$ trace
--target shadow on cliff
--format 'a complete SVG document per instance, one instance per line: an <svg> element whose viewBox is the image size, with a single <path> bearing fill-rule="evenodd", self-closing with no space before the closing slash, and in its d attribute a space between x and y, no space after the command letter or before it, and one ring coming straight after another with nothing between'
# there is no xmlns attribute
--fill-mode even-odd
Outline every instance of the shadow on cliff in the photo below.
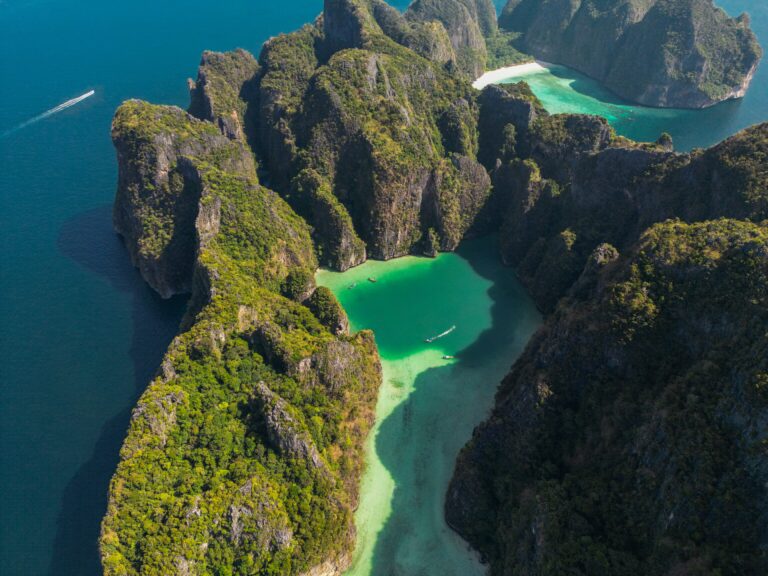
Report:
<svg viewBox="0 0 768 576"><path fill-rule="evenodd" d="M457 354L457 361L452 365L427 369L416 377L413 393L382 422L376 441L376 452L395 482L391 514L378 536L373 559L372 576L430 576L434 574L449 576L470 576L483 573L485 569L474 560L467 544L460 540L444 522L444 498L458 452L470 438L473 430L489 413L497 387L540 323L540 315L510 270L500 265L494 239L487 238L469 243L458 250L478 275L493 282L488 294L492 300L490 325L474 343ZM428 539L423 538L423 532L434 535Z"/></svg>
<svg viewBox="0 0 768 576"><path fill-rule="evenodd" d="M186 306L186 297L178 297L164 301L148 287L131 263L123 244L112 229L111 206L106 205L78 215L64 223L58 238L58 248L62 253L90 271L104 278L118 291L129 295L133 328L130 350L134 371L135 394L130 404L104 424L90 459L81 466L66 486L59 511L52 560L49 570L49 576L97 576L101 574L98 552L98 539L101 519L106 509L108 484L118 461L120 447L129 423L132 406L155 372L167 347L176 333Z"/></svg>

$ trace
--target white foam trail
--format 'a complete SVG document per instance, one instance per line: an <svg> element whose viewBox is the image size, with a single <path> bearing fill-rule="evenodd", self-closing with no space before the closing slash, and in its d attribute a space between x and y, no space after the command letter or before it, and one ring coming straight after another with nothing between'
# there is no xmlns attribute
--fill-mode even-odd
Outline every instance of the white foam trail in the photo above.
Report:
<svg viewBox="0 0 768 576"><path fill-rule="evenodd" d="M0 137L4 137L24 128L30 125L38 122L55 114L73 106L94 95L96 90L91 90L75 98L71 99L24 122L0 134Z"/></svg>

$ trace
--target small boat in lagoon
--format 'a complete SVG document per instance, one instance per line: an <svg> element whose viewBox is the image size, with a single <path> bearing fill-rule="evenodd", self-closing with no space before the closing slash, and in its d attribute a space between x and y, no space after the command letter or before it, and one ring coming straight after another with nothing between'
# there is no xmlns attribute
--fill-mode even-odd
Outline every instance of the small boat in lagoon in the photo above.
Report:
<svg viewBox="0 0 768 576"><path fill-rule="evenodd" d="M370 277L369 276L368 281L372 283L376 283L378 280L374 277Z"/></svg>

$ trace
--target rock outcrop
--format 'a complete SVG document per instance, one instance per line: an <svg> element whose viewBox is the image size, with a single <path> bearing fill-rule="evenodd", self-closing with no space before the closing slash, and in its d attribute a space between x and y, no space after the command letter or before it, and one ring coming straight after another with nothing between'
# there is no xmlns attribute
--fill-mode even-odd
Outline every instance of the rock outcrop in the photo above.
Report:
<svg viewBox="0 0 768 576"><path fill-rule="evenodd" d="M114 207L114 222L116 230L124 239L134 265L138 267L146 281L163 297L191 292L195 253L195 224L199 191L188 185L178 166L179 159L185 157L209 158L221 156L223 169L255 175L252 157L239 146L220 134L213 124L196 120L179 108L152 106L140 101L128 101L117 111L111 134L117 151L119 181Z"/></svg>
<svg viewBox="0 0 768 576"><path fill-rule="evenodd" d="M703 108L728 99L739 98L745 94L763 53L751 29L747 15L731 18L710 0L576 0L568 2L542 2L538 0L509 0L499 20L502 28L524 34L519 43L525 51L541 59L569 66L594 78L618 95L634 102L651 106L687 108Z"/></svg>
<svg viewBox="0 0 768 576"><path fill-rule="evenodd" d="M426 22L433 21L441 23L447 32L455 55L455 71L474 80L484 73L488 55L484 36L495 34L497 28L495 10L491 0L414 0L405 13L407 19L418 22Z"/></svg>
<svg viewBox="0 0 768 576"><path fill-rule="evenodd" d="M768 542L768 469L765 446L768 436L768 398L765 394L768 311L768 227L746 221L718 220L689 224L674 220L652 226L624 257L605 244L597 249L576 293L553 314L502 383L492 416L477 429L460 456L447 496L446 515L449 523L490 561L492 574L764 574L768 566L763 550Z"/></svg>
<svg viewBox="0 0 768 576"><path fill-rule="evenodd" d="M768 175L763 160L768 154L768 126L760 125L744 131L707 151L676 155L660 144L641 146L613 136L604 121L590 116L541 116L518 131L527 135L515 141L521 157L500 164L494 173L494 193L502 218L500 239L502 259L517 268L519 276L541 308L550 312L578 278L590 254L600 243L609 243L622 251L633 244L644 230L655 223L675 217L691 222L722 217L758 220L768 217L766 194Z"/></svg>
<svg viewBox="0 0 768 576"><path fill-rule="evenodd" d="M441 249L454 249L463 234L469 230L488 196L489 186L476 163L476 123L474 92L467 82L446 72L445 64L453 60L454 48L444 43L445 29L441 22L404 17L382 3L358 0L328 1L323 17L314 25L270 41L261 54L260 105L260 141L264 167L268 170L272 183L312 225L322 262L341 271L370 258L388 259L421 250L432 234L439 234ZM488 12L476 7L477 18Z"/></svg>
<svg viewBox="0 0 768 576"><path fill-rule="evenodd" d="M362 446L371 424L381 369L371 333L348 335L346 317L332 294L315 288L311 281L317 262L308 226L277 194L258 183L252 156L240 134L216 119L241 117L238 113L199 120L179 109L129 101L119 108L112 126L120 172L115 214L116 224L146 280L163 295L192 292L184 330L173 342L156 377L138 401L111 486L100 544L105 575L231 573L235 566L252 573L339 574L348 566L355 535L353 519L362 467ZM249 82L250 73L237 76L232 86L213 88L210 72L200 84L210 103L226 90L233 95L240 82Z"/></svg>
<svg viewBox="0 0 768 576"><path fill-rule="evenodd" d="M245 50L239 49L228 53L204 52L200 64L196 81L189 81L191 103L189 109L190 114L216 124L224 135L231 139L245 143L254 138L257 129L255 108L252 104L258 99L257 82L259 66L255 58Z"/></svg>

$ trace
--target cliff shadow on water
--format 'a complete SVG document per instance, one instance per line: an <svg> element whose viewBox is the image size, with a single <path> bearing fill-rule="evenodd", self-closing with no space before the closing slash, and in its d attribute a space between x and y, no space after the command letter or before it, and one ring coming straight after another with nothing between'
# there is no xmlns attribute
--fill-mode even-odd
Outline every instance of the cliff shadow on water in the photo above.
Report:
<svg viewBox="0 0 768 576"><path fill-rule="evenodd" d="M112 205L105 205L77 215L65 222L58 236L58 248L63 254L88 270L107 280L116 290L127 295L130 300L133 332L129 352L133 364L135 393L125 407L102 427L90 458L81 466L68 483L64 491L58 516L52 559L48 572L50 576L98 576L102 574L98 551L98 540L101 520L106 509L109 482L119 460L119 451L127 430L132 408L160 365L164 352L178 331L179 324L186 308L187 298L181 296L163 300L147 285L130 262L128 254L119 238L112 229ZM108 381L111 373L107 369L103 377ZM105 359L105 368L109 367L109 359Z"/></svg>
<svg viewBox="0 0 768 576"><path fill-rule="evenodd" d="M469 576L485 574L486 569L464 541L446 525L443 512L445 495L458 452L469 439L473 430L489 413L499 383L541 322L541 318L511 269L503 267L499 260L494 237L463 244L456 253L469 264L476 275L491 282L486 295L489 300L490 323L471 344L455 354L456 359L452 364L428 368L415 376L412 392L381 422L375 443L377 455L395 482L390 515L378 535L373 554L371 576Z"/></svg>

